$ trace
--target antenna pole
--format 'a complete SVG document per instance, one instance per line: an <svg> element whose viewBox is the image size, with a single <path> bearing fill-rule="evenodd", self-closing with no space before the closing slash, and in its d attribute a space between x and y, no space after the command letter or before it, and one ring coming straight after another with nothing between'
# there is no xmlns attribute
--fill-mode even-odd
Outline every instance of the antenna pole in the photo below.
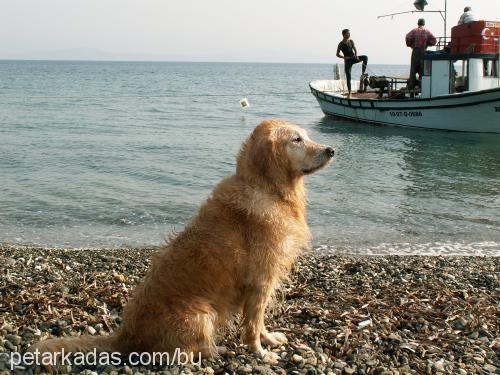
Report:
<svg viewBox="0 0 500 375"><path fill-rule="evenodd" d="M446 42L447 32L447 0L445 0L444 18L444 36Z"/></svg>

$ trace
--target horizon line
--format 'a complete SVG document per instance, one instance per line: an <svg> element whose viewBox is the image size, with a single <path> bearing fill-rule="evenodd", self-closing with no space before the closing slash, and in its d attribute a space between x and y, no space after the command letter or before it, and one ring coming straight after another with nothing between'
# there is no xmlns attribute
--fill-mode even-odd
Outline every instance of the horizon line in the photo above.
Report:
<svg viewBox="0 0 500 375"><path fill-rule="evenodd" d="M81 59L37 58L0 58L0 61L34 61L57 62L118 62L136 63L146 62L157 63L212 63L241 64L280 64L313 65L336 65L334 64L344 65L340 62L307 62L273 61L227 61L219 60L221 61L199 60L160 60L122 59ZM374 63L373 65L405 66L409 66L409 64Z"/></svg>

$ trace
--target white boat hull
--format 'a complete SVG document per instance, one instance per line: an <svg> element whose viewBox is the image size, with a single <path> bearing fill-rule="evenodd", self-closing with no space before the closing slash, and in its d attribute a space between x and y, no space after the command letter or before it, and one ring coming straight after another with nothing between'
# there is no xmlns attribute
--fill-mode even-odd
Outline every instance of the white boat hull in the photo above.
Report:
<svg viewBox="0 0 500 375"><path fill-rule="evenodd" d="M310 82L311 92L317 99L322 111L326 114L354 120L387 125L456 131L490 133L500 133L500 88L440 96L426 99L417 98L409 99L369 99L357 98L347 99L340 91L340 81L322 81Z"/></svg>

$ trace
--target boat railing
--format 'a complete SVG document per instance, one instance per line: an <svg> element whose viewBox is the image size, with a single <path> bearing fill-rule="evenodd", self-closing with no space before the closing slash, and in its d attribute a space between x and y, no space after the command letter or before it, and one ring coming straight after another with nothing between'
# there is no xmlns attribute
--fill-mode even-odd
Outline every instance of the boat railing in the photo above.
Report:
<svg viewBox="0 0 500 375"><path fill-rule="evenodd" d="M404 92L403 94L401 90L404 86L405 89L407 85L407 78L403 77L385 77L388 81L387 92L387 98L399 98L404 97Z"/></svg>
<svg viewBox="0 0 500 375"><path fill-rule="evenodd" d="M450 52L451 50L452 37L439 37L438 36L436 45L434 47L435 49L433 50L438 51L442 51L442 50Z"/></svg>
<svg viewBox="0 0 500 375"><path fill-rule="evenodd" d="M463 36L437 37L437 43L434 47L435 52L436 51L446 52L454 54L490 53L499 54L500 52L500 35L494 32L490 32L490 34L481 38L475 38Z"/></svg>

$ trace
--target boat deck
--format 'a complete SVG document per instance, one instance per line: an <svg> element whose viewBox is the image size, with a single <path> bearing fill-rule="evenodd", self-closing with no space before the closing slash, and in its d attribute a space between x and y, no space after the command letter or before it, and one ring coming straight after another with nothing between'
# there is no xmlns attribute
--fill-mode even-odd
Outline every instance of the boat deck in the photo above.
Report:
<svg viewBox="0 0 500 375"><path fill-rule="evenodd" d="M372 90L364 92L352 91L350 99L368 99L377 100L381 99L385 100L390 99L412 99L414 96L407 92L399 90L391 93L384 92L382 96L379 96L379 91L372 91ZM347 98L348 94L347 92L337 92L337 94Z"/></svg>
<svg viewBox="0 0 500 375"><path fill-rule="evenodd" d="M351 98L360 99L378 99L378 93L376 92L364 92L360 93L356 92L352 92L354 93L351 93ZM347 93L343 95L347 96Z"/></svg>

